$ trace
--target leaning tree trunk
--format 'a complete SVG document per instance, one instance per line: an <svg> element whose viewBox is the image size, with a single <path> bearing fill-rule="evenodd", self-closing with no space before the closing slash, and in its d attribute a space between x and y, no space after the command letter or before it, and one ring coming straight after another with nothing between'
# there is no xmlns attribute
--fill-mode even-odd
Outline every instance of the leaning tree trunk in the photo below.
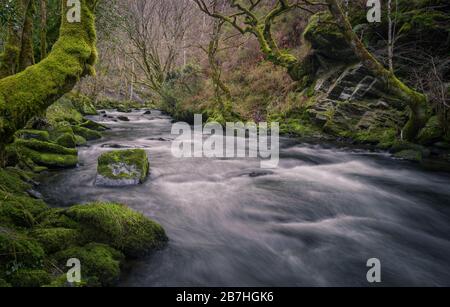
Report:
<svg viewBox="0 0 450 307"><path fill-rule="evenodd" d="M0 80L0 150L7 144L12 141L14 133L18 130L23 128L32 117L44 111L59 98L72 89L78 80L83 76L89 74L95 74L94 65L97 58L94 9L98 0L81 0L81 22L69 23L66 17L69 9L66 0L61 0L62 6L62 19L59 38L53 47L47 58L40 62L15 75Z"/></svg>
<svg viewBox="0 0 450 307"><path fill-rule="evenodd" d="M356 55L361 61L364 66L371 71L374 75L379 77L384 83L386 90L393 95L401 99L408 104L410 111L410 117L406 125L403 130L403 138L411 141L415 139L418 133L426 124L429 117L428 110L428 105L426 96L411 89L397 78L393 72L385 68L366 48L362 42L353 30L349 21L337 0L326 0L330 11L337 23L344 36Z"/></svg>

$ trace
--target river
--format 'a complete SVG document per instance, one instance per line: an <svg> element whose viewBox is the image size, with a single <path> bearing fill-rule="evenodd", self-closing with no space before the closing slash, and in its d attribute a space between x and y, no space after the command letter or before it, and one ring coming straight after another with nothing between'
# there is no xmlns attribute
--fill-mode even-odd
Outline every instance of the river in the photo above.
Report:
<svg viewBox="0 0 450 307"><path fill-rule="evenodd" d="M125 272L118 286L370 286L366 278L368 258L378 258L381 263L382 286L450 286L450 174L428 172L411 163L395 160L386 154L323 145L305 144L289 138L281 138L281 156L279 168L269 171L262 171L257 160L239 159L174 158L171 154L171 118L154 111L149 115L143 115L143 110L127 114L108 111L111 116L128 115L130 122L115 121L99 116L90 118L112 127L102 139L79 149L80 164L78 168L55 172L43 176L40 191L51 205L62 207L99 200L123 203L162 224L170 239L166 248L132 264ZM111 149L113 144L147 150L151 166L151 175L143 185L124 188L102 188L94 185L98 155Z"/></svg>

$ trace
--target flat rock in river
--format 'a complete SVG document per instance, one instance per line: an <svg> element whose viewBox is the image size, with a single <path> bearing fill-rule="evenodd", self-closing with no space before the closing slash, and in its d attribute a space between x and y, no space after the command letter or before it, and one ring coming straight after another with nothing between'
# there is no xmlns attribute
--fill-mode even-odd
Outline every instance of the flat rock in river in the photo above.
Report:
<svg viewBox="0 0 450 307"><path fill-rule="evenodd" d="M103 154L99 157L98 162L97 175L95 184L98 186L107 186L111 187L120 186L127 186L140 184L144 182L148 175L149 171L149 164L147 155L145 151L141 149L131 149L129 150L121 150L111 151Z"/></svg>

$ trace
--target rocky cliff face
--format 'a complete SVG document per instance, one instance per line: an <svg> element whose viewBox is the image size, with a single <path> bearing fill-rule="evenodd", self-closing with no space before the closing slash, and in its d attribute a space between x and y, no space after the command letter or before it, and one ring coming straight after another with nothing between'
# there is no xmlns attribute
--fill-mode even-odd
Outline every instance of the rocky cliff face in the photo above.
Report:
<svg viewBox="0 0 450 307"><path fill-rule="evenodd" d="M396 137L401 136L401 130L407 119L407 105L395 97L389 95L383 87L383 83L367 70L362 64L358 62L336 27L330 24L330 18L328 14L321 13L312 17L309 25L304 34L304 38L310 46L310 50L306 59L308 67L314 67L309 73L309 80L306 91L311 98L306 110L310 121L327 133L338 136L376 144L381 143L386 146L393 142Z"/></svg>

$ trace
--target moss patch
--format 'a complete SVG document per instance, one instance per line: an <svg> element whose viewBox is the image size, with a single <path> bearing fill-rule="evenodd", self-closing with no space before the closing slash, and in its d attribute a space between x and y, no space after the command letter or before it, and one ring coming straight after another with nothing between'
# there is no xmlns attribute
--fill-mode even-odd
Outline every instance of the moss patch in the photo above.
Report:
<svg viewBox="0 0 450 307"><path fill-rule="evenodd" d="M47 140L48 142L50 137L48 131L38 130L19 130L16 134L17 137L20 138L27 140L34 139L46 142Z"/></svg>
<svg viewBox="0 0 450 307"><path fill-rule="evenodd" d="M423 157L422 152L420 151L410 149L408 150L403 150L394 154L395 157L401 159L410 161L415 162L421 162Z"/></svg>
<svg viewBox="0 0 450 307"><path fill-rule="evenodd" d="M79 239L79 233L76 229L58 228L47 228L43 229L37 229L31 232L30 236L36 239L45 249L46 253L51 254L61 250L63 250L71 246L76 245Z"/></svg>
<svg viewBox="0 0 450 307"><path fill-rule="evenodd" d="M90 120L86 120L86 121L79 125L81 127L96 131L104 131L108 129L109 128L103 125Z"/></svg>
<svg viewBox="0 0 450 307"><path fill-rule="evenodd" d="M132 257L142 256L163 245L167 240L164 230L160 225L152 221L141 214L134 211L123 205L107 203L95 203L91 204L75 206L67 210L66 214L72 219L80 223L82 226L81 230L85 238L98 242L106 243L121 251L126 255Z"/></svg>
<svg viewBox="0 0 450 307"><path fill-rule="evenodd" d="M45 255L44 251L38 242L17 231L8 228L0 227L0 272L5 272L6 275L10 275L21 268L35 268L39 269L42 268Z"/></svg>
<svg viewBox="0 0 450 307"><path fill-rule="evenodd" d="M75 137L73 133L64 133L56 139L56 142L57 144L66 148L75 148L77 145Z"/></svg>
<svg viewBox="0 0 450 307"><path fill-rule="evenodd" d="M99 132L91 130L87 128L79 126L75 126L71 128L73 129L73 131L75 134L80 136L89 141L91 140L95 140L103 138L102 137L102 136Z"/></svg>
<svg viewBox="0 0 450 307"><path fill-rule="evenodd" d="M418 140L420 144L425 145L430 145L438 141L443 137L444 131L443 127L442 127L440 122L438 116L433 116L435 117L431 117L427 124L420 132L418 136Z"/></svg>
<svg viewBox="0 0 450 307"><path fill-rule="evenodd" d="M20 269L12 274L10 281L12 286L17 287L39 287L44 285L50 283L51 279L50 274L44 270L38 269Z"/></svg>

